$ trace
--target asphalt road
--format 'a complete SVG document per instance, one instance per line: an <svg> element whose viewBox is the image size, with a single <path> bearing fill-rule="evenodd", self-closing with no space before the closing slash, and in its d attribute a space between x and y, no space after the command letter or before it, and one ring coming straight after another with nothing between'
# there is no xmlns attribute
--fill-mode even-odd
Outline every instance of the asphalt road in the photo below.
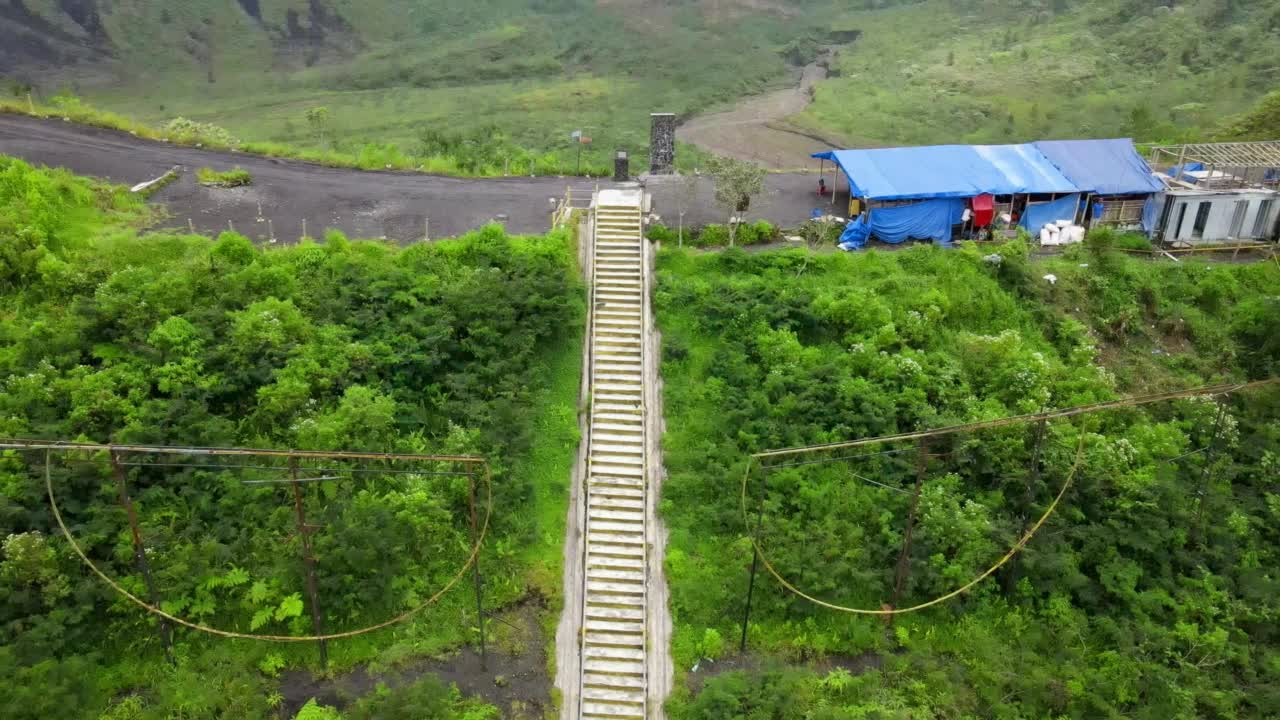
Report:
<svg viewBox="0 0 1280 720"><path fill-rule="evenodd" d="M253 239L292 242L301 237L304 219L309 235L319 236L324 228L338 228L354 238L385 238L404 242L422 240L428 229L432 238L457 235L498 219L515 233L540 233L548 230L553 198L563 197L567 186L583 187L596 182L580 178L513 178L465 179L404 172L373 172L325 167L310 163L229 152L203 150L143 139L121 132L18 115L0 114L0 154L19 157L35 164L53 166L131 186L158 177L177 165L185 169L179 180L157 192L151 199L169 212L161 227L185 228L189 220L201 233L214 234L231 226ZM818 203L813 193L817 177L803 174L775 174L768 177L765 191L754 203L750 215L790 227L807 218ZM725 221L725 214L714 202L712 182L704 177L693 192L673 179L650 181L655 213L674 228L683 202L686 225ZM249 171L255 179L251 187L216 190L198 185L193 177L198 168L228 169L236 165Z"/></svg>

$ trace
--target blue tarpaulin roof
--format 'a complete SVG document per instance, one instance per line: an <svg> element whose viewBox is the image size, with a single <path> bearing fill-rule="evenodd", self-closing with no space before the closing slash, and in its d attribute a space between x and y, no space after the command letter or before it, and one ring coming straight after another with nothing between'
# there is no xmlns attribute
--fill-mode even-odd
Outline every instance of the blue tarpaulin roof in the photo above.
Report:
<svg viewBox="0 0 1280 720"><path fill-rule="evenodd" d="M846 173L854 196L880 200L899 200L1031 193L1038 194L1089 192L1101 194L1133 194L1154 192L1163 189L1128 140L1085 140L1002 145L956 145L825 151L812 156L834 161Z"/></svg>
<svg viewBox="0 0 1280 720"><path fill-rule="evenodd" d="M1147 194L1164 190L1164 184L1152 176L1150 167L1139 155L1130 139L1100 139L1090 140L1039 141L1032 144L1071 181L1083 191L1104 195Z"/></svg>
<svg viewBox="0 0 1280 720"><path fill-rule="evenodd" d="M983 194L1004 195L1016 193L1075 193L1079 189L1030 144L1019 145L956 145L829 151L812 155L832 160L842 168L849 179L854 196L880 200L967 197Z"/></svg>

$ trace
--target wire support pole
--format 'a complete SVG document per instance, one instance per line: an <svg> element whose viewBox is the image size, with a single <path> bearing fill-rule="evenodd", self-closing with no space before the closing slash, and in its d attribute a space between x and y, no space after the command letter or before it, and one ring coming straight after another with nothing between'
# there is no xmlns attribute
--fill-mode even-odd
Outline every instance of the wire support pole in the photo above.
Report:
<svg viewBox="0 0 1280 720"><path fill-rule="evenodd" d="M1024 487L1024 494L1019 522L1019 535L1025 534L1027 527L1028 515L1036 487L1039 483L1041 476L1040 460L1047 431L1047 420L1042 419L1037 423L1034 435L1032 454ZM1011 590L1019 574L1021 554L1012 558L1008 573L1005 576L1005 591Z"/></svg>
<svg viewBox="0 0 1280 720"><path fill-rule="evenodd" d="M485 618L483 606L482 581L479 555L477 554L472 564L475 597L477 612L481 666L482 671L487 671L487 658L485 628ZM477 522L475 488L475 477L472 473L468 478L468 497L470 529L473 546L477 541ZM490 482L488 466L485 466L486 482Z"/></svg>
<svg viewBox="0 0 1280 720"><path fill-rule="evenodd" d="M918 451L916 469L916 480L912 497L901 549L895 572L895 578L892 605L895 609L899 605L902 593L910 573L910 557L913 533L916 517L929 457L927 439L921 438L918 443Z"/></svg>
<svg viewBox="0 0 1280 720"><path fill-rule="evenodd" d="M131 533L135 563L144 580L149 600L153 604L158 604L159 598L147 557L136 510L127 488L126 472L117 455L113 452L110 457L111 468L117 486L120 505L125 510ZM175 665L176 661L173 654L172 629L166 619L160 618L158 625L159 634L166 658L171 665ZM46 462L49 462L49 450L46 450Z"/></svg>
<svg viewBox="0 0 1280 720"><path fill-rule="evenodd" d="M1201 545L1203 540L1203 530L1205 499L1211 469L1214 462L1222 427L1226 412L1226 404L1219 401L1212 433L1206 452L1203 468L1196 494L1196 520L1192 530L1191 542L1195 545Z"/></svg>
<svg viewBox="0 0 1280 720"><path fill-rule="evenodd" d="M762 528L765 496L763 490L758 504L753 544L753 554L746 597L739 652L745 654L755 584L760 557L759 545ZM754 462L753 458L748 460L749 465Z"/></svg>
<svg viewBox="0 0 1280 720"><path fill-rule="evenodd" d="M1202 396L1222 395L1251 390L1280 383L1280 376L1250 382L1221 384L1097 403L1032 414L1006 417L992 420L878 437L800 447L770 450L752 454L757 458L797 455L812 452L862 446L890 442L912 440L946 434L964 433L1041 420L1049 420L1106 410L1137 406L1170 400Z"/></svg>
<svg viewBox="0 0 1280 720"><path fill-rule="evenodd" d="M312 621L313 632L314 636L323 636L323 619L316 578L316 561L313 551L310 535L313 528L306 521L304 502L301 483L298 477L298 464L296 458L290 458L289 471L297 524L297 530L300 540ZM318 641L320 663L322 668L327 668L328 660L327 641L321 637Z"/></svg>

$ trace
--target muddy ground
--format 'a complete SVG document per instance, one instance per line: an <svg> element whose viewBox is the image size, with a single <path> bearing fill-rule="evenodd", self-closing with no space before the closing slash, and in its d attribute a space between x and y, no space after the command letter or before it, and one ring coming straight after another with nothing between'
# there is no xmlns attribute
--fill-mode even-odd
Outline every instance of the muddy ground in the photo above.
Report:
<svg viewBox="0 0 1280 720"><path fill-rule="evenodd" d="M385 238L402 242L421 241L429 229L432 238L458 235L497 219L515 233L544 233L550 226L551 199L563 197L567 186L588 187L596 182L582 178L503 178L465 179L406 172L366 172L238 153L201 150L137 138L127 133L17 115L0 114L0 154L12 155L36 164L53 166L131 186L155 178L179 165L185 169L179 180L161 189L151 198L168 212L160 227L186 229L189 221L199 233L215 234L231 227L255 240L288 243L301 238L304 219L310 236L319 237L325 228L337 228L354 238ZM799 174L777 174L768 176L764 193L754 202L750 216L792 227L807 218L817 203L815 177ZM254 176L251 187L218 190L197 185L193 176L198 168L228 169L241 166ZM686 222L695 225L724 221L726 213L714 203L712 182L704 178L686 209ZM676 224L681 188L670 180L656 179L650 185L657 212Z"/></svg>
<svg viewBox="0 0 1280 720"><path fill-rule="evenodd" d="M280 712L282 718L293 718L301 707L313 698L320 704L343 709L375 690L380 682L392 688L411 683L426 674L436 674L446 685L455 684L464 695L478 697L499 708L503 718L514 720L540 720L552 706L550 694L551 682L546 671L545 640L539 617L542 607L539 603L529 602L489 620L488 626L495 635L514 636L515 642L490 644L488 651L486 667L482 669L480 654L470 646L445 659L413 662L397 669L383 672L370 672L366 666L329 678L318 677L307 671L287 671L281 674L280 691L284 698Z"/></svg>

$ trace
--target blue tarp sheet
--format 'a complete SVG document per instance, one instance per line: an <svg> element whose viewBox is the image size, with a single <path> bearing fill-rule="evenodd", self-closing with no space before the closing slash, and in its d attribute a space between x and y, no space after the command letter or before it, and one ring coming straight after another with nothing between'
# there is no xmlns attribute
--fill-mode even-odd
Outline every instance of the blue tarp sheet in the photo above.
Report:
<svg viewBox="0 0 1280 720"><path fill-rule="evenodd" d="M1084 140L1039 141L1031 144L1070 180L1079 190L1100 195L1131 195L1158 192L1164 189L1163 183L1153 177L1151 169L1139 154L1130 139L1094 139Z"/></svg>
<svg viewBox="0 0 1280 720"><path fill-rule="evenodd" d="M959 145L829 151L812 155L836 162L848 177L853 196L881 200L941 198L966 198L981 194L1006 195L1016 193L1073 193L1080 190L1030 144L989 146Z"/></svg>
<svg viewBox="0 0 1280 720"><path fill-rule="evenodd" d="M1180 166L1183 173L1188 172L1201 171L1205 169L1204 164L1199 162L1191 162L1181 166L1175 165L1166 170L1165 174L1170 177L1178 177Z"/></svg>
<svg viewBox="0 0 1280 720"><path fill-rule="evenodd" d="M1151 195L1147 199L1144 205L1141 222L1141 226L1143 230L1149 237L1155 232L1160 206L1158 199L1161 196L1155 195Z"/></svg>
<svg viewBox="0 0 1280 720"><path fill-rule="evenodd" d="M891 208L877 208L864 215L849 223L839 243L844 249L858 249L864 245L870 234L885 242L895 244L911 239L931 240L947 246L951 241L952 226L960 223L966 203L961 197L929 200Z"/></svg>
<svg viewBox="0 0 1280 720"><path fill-rule="evenodd" d="M1019 224L1034 235L1046 224L1060 220L1074 221L1080 198L1080 194L1072 194L1051 202L1035 203L1028 204Z"/></svg>

